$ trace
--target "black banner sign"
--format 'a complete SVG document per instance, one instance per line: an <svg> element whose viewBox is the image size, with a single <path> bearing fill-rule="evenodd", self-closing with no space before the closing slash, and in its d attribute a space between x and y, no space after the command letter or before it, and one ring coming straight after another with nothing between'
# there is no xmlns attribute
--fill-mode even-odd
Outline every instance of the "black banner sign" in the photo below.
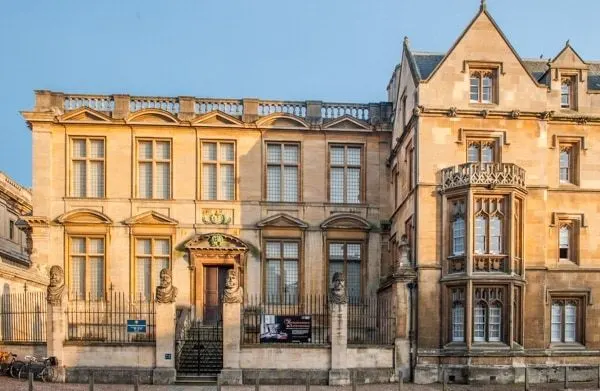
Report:
<svg viewBox="0 0 600 391"><path fill-rule="evenodd" d="M311 343L311 338L312 321L311 316L294 316L272 315L262 315L260 341L262 343Z"/></svg>

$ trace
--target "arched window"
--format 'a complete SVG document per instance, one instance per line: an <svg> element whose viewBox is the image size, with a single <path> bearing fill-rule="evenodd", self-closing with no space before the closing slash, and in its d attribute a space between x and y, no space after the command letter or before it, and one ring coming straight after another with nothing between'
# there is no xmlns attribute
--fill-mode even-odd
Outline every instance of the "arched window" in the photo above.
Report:
<svg viewBox="0 0 600 391"><path fill-rule="evenodd" d="M571 227L565 224L560 227L559 236L559 258L565 260L571 260Z"/></svg>
<svg viewBox="0 0 600 391"><path fill-rule="evenodd" d="M495 72L492 70L473 70L470 75L470 102L475 103L493 103L494 99L494 88Z"/></svg>
<svg viewBox="0 0 600 391"><path fill-rule="evenodd" d="M478 215L475 219L475 254L482 254L486 253L487 235L487 217L482 215Z"/></svg>
<svg viewBox="0 0 600 391"><path fill-rule="evenodd" d="M486 304L483 302L478 302L474 309L473 324L474 322L473 333L473 340L476 342L485 342L486 338L485 331L487 308Z"/></svg>
<svg viewBox="0 0 600 391"><path fill-rule="evenodd" d="M579 311L581 308L582 298L567 298L563 299L552 299L551 316L551 343L570 343L581 342L581 318L579 315Z"/></svg>
<svg viewBox="0 0 600 391"><path fill-rule="evenodd" d="M464 291L464 287L459 287L451 289L452 299L452 319L451 342L464 342L464 324L465 312Z"/></svg>
<svg viewBox="0 0 600 391"><path fill-rule="evenodd" d="M464 255L465 224L464 217L461 216L456 218L456 220L452 223L453 245L453 252L452 250L453 255Z"/></svg>
<svg viewBox="0 0 600 391"><path fill-rule="evenodd" d="M487 197L476 199L474 204L475 208L474 229L474 254L492 254L497 255L504 254L504 221L505 217L504 206L504 197Z"/></svg>
<svg viewBox="0 0 600 391"><path fill-rule="evenodd" d="M502 308L500 303L496 302L489 307L488 322L488 341L493 342L497 342L501 341L501 335L502 313Z"/></svg>
<svg viewBox="0 0 600 391"><path fill-rule="evenodd" d="M473 342L503 342L503 306L504 288L500 287L475 287L474 294L475 305L473 311Z"/></svg>
<svg viewBox="0 0 600 391"><path fill-rule="evenodd" d="M479 149L479 143L470 143L467 153L467 160L469 163L474 162L479 162L479 154L480 156Z"/></svg>
<svg viewBox="0 0 600 391"><path fill-rule="evenodd" d="M502 221L497 215L490 217L490 246L489 253L494 254L498 254L502 253L502 241L503 237L502 232Z"/></svg>

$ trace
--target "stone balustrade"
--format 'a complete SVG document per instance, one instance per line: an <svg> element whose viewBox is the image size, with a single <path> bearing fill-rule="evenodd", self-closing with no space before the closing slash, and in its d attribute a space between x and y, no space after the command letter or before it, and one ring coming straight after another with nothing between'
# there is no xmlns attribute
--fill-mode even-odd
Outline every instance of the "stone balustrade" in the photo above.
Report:
<svg viewBox="0 0 600 391"><path fill-rule="evenodd" d="M51 111L68 112L84 107L99 111L114 118L126 118L129 113L146 109L161 109L177 116L181 119L188 120L194 116L209 113L217 110L239 118L246 122L252 122L262 117L277 113L281 113L295 116L305 119L311 123L317 124L336 119L345 115L372 124L391 123L392 117L392 109L391 102L367 103L337 103L317 101L286 101L262 100L250 98L238 99L201 98L189 97L155 97L120 95L67 94L44 90L36 91L36 111Z"/></svg>
<svg viewBox="0 0 600 391"><path fill-rule="evenodd" d="M501 187L505 186L512 187L516 187L525 190L525 170L515 164L509 163L467 163L446 168L441 171L441 181L442 191L446 191L465 186L476 186Z"/></svg>

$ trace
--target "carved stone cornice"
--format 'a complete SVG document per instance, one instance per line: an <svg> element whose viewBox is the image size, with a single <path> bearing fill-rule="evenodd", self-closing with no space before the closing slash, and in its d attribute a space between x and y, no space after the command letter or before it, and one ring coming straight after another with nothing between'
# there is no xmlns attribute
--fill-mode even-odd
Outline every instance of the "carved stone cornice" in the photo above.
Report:
<svg viewBox="0 0 600 391"><path fill-rule="evenodd" d="M452 166L442 170L441 192L444 192L455 188L459 188L464 186L481 185L493 188L500 186L504 186L515 187L525 191L525 170L515 164L509 163L466 163L456 166Z"/></svg>
<svg viewBox="0 0 600 391"><path fill-rule="evenodd" d="M583 115L576 112L572 113L562 112L557 112L552 110L540 111L525 111L517 109L511 110L496 110L489 108L475 108L461 109L453 106L448 108L436 108L419 106L419 117L443 116L452 118L459 117L471 118L476 117L488 119L489 118L522 119L534 119L550 121L554 121L569 122L582 125L593 123L600 123L600 114L587 114Z"/></svg>

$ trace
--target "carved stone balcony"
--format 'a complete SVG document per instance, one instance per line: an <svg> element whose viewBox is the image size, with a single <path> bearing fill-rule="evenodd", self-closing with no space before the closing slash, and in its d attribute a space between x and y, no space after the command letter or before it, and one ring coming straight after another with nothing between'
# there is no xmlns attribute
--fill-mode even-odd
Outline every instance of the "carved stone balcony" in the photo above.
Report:
<svg viewBox="0 0 600 391"><path fill-rule="evenodd" d="M446 191L465 186L487 186L491 188L500 187L515 187L525 191L525 170L515 164L509 163L467 163L456 166L449 167L442 170L441 175L442 179L441 181L442 191Z"/></svg>

